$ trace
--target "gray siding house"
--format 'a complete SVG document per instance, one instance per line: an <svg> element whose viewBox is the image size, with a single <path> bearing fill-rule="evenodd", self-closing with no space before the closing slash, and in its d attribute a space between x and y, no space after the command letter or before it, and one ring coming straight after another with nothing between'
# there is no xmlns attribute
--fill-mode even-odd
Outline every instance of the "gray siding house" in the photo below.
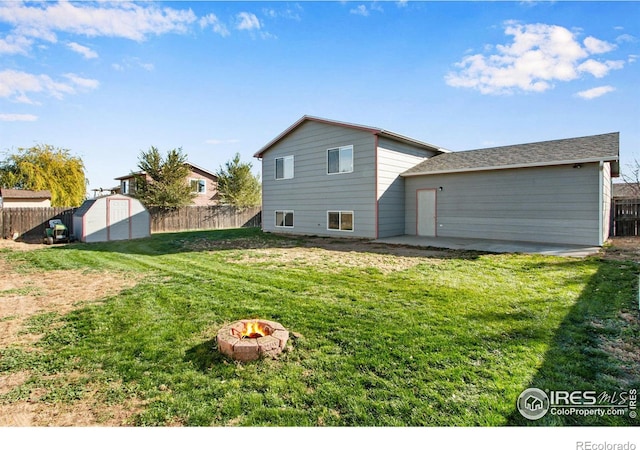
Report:
<svg viewBox="0 0 640 450"><path fill-rule="evenodd" d="M445 152L438 147L381 129L304 116L254 155L262 160L263 219L262 224L264 231L302 234L347 236L372 238L405 234L405 198L404 181L399 175L427 158Z"/></svg>
<svg viewBox="0 0 640 450"><path fill-rule="evenodd" d="M263 230L273 232L379 238L406 234L411 235L495 239L583 245L602 245L609 235L612 177L618 176L619 133L458 152L454 152L382 129L304 116L255 154L262 162L263 198Z"/></svg>

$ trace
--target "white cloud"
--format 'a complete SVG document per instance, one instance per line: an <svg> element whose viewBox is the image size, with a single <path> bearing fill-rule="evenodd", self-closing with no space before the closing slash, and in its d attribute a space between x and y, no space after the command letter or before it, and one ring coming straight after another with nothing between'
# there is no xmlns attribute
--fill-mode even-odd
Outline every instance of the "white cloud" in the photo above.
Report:
<svg viewBox="0 0 640 450"><path fill-rule="evenodd" d="M586 49L592 54L606 53L616 48L616 46L605 41L600 40L590 36L583 40Z"/></svg>
<svg viewBox="0 0 640 450"><path fill-rule="evenodd" d="M67 47L73 51L82 55L84 58L89 59L93 59L98 57L98 53L94 51L87 47L74 42L72 42L67 44Z"/></svg>
<svg viewBox="0 0 640 450"><path fill-rule="evenodd" d="M272 8L263 8L262 11L263 15L271 19L275 19L282 18L291 20L300 21L301 19L301 14L303 10L302 6L298 4L292 6L278 7L278 9Z"/></svg>
<svg viewBox="0 0 640 450"><path fill-rule="evenodd" d="M590 59L578 65L577 70L580 72L585 72L590 74L597 78L601 78L607 75L611 70L618 69L622 69L624 65L624 61L609 61L601 62Z"/></svg>
<svg viewBox="0 0 640 450"><path fill-rule="evenodd" d="M610 92L615 91L615 88L607 85L608 86L603 86L594 88L587 90L578 92L576 95L584 99L589 100L602 96Z"/></svg>
<svg viewBox="0 0 640 450"><path fill-rule="evenodd" d="M25 36L17 35L10 35L5 38L0 40L0 54L27 54L33 43L33 41Z"/></svg>
<svg viewBox="0 0 640 450"><path fill-rule="evenodd" d="M620 44L625 43L633 43L637 41L637 38L632 35L628 34L622 34L616 38L616 42Z"/></svg>
<svg viewBox="0 0 640 450"><path fill-rule="evenodd" d="M129 57L121 61L121 63L114 63L110 65L114 70L122 72L123 71L134 68L141 68L148 71L156 70L154 64L150 63L143 62L140 58L134 57Z"/></svg>
<svg viewBox="0 0 640 450"><path fill-rule="evenodd" d="M0 21L14 26L12 34L24 38L44 40L50 42L57 42L56 33L63 32L93 37L103 36L124 38L136 41L143 41L150 35L159 35L169 33L183 33L198 19L191 10L178 10L167 7L161 8L153 4L136 4L128 2L74 3L64 0L55 3L45 2L29 4L18 2L0 2Z"/></svg>
<svg viewBox="0 0 640 450"><path fill-rule="evenodd" d="M241 12L236 16L238 22L235 29L248 31L257 30L261 30L261 24L259 20L256 15L251 13L245 12Z"/></svg>
<svg viewBox="0 0 640 450"><path fill-rule="evenodd" d="M70 81L75 85L82 88L87 89L96 89L99 85L99 80L84 78L72 73L68 73L63 76Z"/></svg>
<svg viewBox="0 0 640 450"><path fill-rule="evenodd" d="M38 120L38 116L30 114L16 114L0 113L0 121L11 122L23 121L30 122Z"/></svg>
<svg viewBox="0 0 640 450"><path fill-rule="evenodd" d="M349 13L362 16L369 16L369 11L365 5L361 4L356 7L351 9Z"/></svg>
<svg viewBox="0 0 640 450"><path fill-rule="evenodd" d="M230 34L227 28L218 18L215 14L208 14L200 19L199 22L201 28L205 28L210 27L212 28L214 32L224 37L228 36Z"/></svg>
<svg viewBox="0 0 640 450"><path fill-rule="evenodd" d="M563 27L544 24L532 24L524 25L513 22L506 22L505 34L512 37L512 43L485 48L484 54L473 54L465 57L454 66L458 69L445 75L445 82L452 87L461 87L475 89L484 94L508 94L518 91L541 92L553 88L556 81L569 81L580 77L584 73L590 74L598 78L605 77L611 70L623 68L624 61L598 61L588 58L590 54L600 54L613 50L616 46L590 36L583 40L584 46L579 43L575 34Z"/></svg>
<svg viewBox="0 0 640 450"><path fill-rule="evenodd" d="M33 93L44 94L61 100L65 95L77 94L76 88L91 89L97 88L99 84L97 80L93 80L80 77L74 74L69 74L63 75L69 82L57 81L46 75L37 75L19 71L11 70L5 70L0 73L0 98L5 98L20 103L35 104L35 102L28 96Z"/></svg>

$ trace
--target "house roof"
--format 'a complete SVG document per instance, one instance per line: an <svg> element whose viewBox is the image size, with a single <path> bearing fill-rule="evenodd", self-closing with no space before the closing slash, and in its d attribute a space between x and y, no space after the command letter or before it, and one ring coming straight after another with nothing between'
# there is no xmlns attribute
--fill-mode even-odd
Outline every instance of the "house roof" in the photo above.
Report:
<svg viewBox="0 0 640 450"><path fill-rule="evenodd" d="M38 191L17 189L10 189L2 188L0 191L0 197L7 199L51 199L51 192L48 190L42 190Z"/></svg>
<svg viewBox="0 0 640 450"><path fill-rule="evenodd" d="M617 183L613 183L613 197L640 198L640 185L635 184Z"/></svg>
<svg viewBox="0 0 640 450"><path fill-rule="evenodd" d="M343 127L362 131L370 133L397 141L413 145L424 149L442 153L449 151L440 147L380 128L332 120L311 116L305 115L255 153L253 157L260 158L272 147L279 142L304 123L309 121Z"/></svg>
<svg viewBox="0 0 640 450"><path fill-rule="evenodd" d="M192 168L204 173L209 176L213 179L217 179L217 176L213 173L208 170L189 162L185 163ZM138 172L133 172L129 174L114 178L116 180L123 180L132 178L136 175L142 175L145 173L142 171L136 171Z"/></svg>
<svg viewBox="0 0 640 450"><path fill-rule="evenodd" d="M606 134L498 147L448 153L437 155L404 172L402 176L410 176L504 169L571 164L606 161L612 162L612 176L618 176L619 144L619 132Z"/></svg>

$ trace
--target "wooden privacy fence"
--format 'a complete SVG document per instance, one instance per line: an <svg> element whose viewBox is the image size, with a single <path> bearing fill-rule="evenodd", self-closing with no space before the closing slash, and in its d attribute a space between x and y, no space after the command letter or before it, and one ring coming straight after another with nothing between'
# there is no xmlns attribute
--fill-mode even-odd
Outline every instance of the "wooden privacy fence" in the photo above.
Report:
<svg viewBox="0 0 640 450"><path fill-rule="evenodd" d="M162 210L158 208L150 208L149 211L151 215L152 222L151 227L151 232L164 232L194 230L209 229L239 228L242 227L259 227L261 224L261 207L255 207L242 209L230 206L192 206L171 210Z"/></svg>
<svg viewBox="0 0 640 450"><path fill-rule="evenodd" d="M0 208L0 223L1 237L6 239L11 238L17 233L22 238L28 240L40 239L44 236L45 230L49 225L49 220L56 219L60 219L71 231L73 214L76 208L62 207L36 207L32 208Z"/></svg>
<svg viewBox="0 0 640 450"><path fill-rule="evenodd" d="M152 232L182 231L191 230L251 227L259 227L261 223L261 207L241 209L229 206L190 206L168 211L164 211L157 208L150 208ZM77 208L61 207L49 207L47 208L0 208L0 238L12 238L16 232L24 240L41 240L51 219L61 219L73 235L73 214Z"/></svg>
<svg viewBox="0 0 640 450"><path fill-rule="evenodd" d="M612 220L613 224L612 231L612 236L640 236L640 198L614 198L613 203Z"/></svg>

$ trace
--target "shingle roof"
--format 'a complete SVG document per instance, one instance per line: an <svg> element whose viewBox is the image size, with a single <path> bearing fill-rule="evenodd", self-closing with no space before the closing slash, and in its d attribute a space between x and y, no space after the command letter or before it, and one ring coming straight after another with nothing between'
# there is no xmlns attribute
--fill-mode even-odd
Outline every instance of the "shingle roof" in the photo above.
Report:
<svg viewBox="0 0 640 450"><path fill-rule="evenodd" d="M31 190L13 189L2 188L0 191L0 197L7 199L51 199L51 192L48 190L35 191Z"/></svg>
<svg viewBox="0 0 640 450"><path fill-rule="evenodd" d="M413 145L436 152L449 152L446 149L393 132L379 128L332 120L311 116L305 115L255 153L253 157L260 158L273 146L300 126L305 122L310 121L359 130L363 131Z"/></svg>
<svg viewBox="0 0 640 450"><path fill-rule="evenodd" d="M640 186L635 184L617 183L613 183L613 197L627 197L636 198L640 197Z"/></svg>
<svg viewBox="0 0 640 450"><path fill-rule="evenodd" d="M431 174L489 170L581 163L604 161L619 161L619 132L605 134L499 147L481 149L448 153L437 155L404 172L402 176L411 176ZM618 175L618 164L615 163L613 173L614 177Z"/></svg>
<svg viewBox="0 0 640 450"><path fill-rule="evenodd" d="M199 166L187 161L186 163L191 169L195 169L200 171L211 177L213 179L217 179L217 176L212 172ZM142 175L145 173L142 171L136 171L138 172L134 172L118 177L114 178L114 180L124 180L128 179L133 178L137 175Z"/></svg>

